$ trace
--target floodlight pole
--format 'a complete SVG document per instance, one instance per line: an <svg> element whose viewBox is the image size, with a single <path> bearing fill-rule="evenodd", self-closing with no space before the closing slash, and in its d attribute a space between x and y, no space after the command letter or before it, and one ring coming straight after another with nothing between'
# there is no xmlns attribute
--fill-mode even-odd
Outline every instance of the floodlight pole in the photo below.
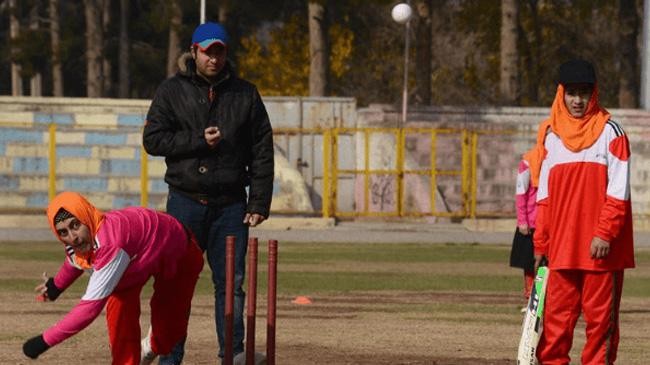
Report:
<svg viewBox="0 0 650 365"><path fill-rule="evenodd" d="M206 11L206 5L205 0L201 0L200 3L200 22L201 24L205 23Z"/></svg>
<svg viewBox="0 0 650 365"><path fill-rule="evenodd" d="M408 97L408 74L409 52L409 42L410 18L405 24L405 37L404 60L404 66L403 84L402 107L402 127L406 126L407 117Z"/></svg>

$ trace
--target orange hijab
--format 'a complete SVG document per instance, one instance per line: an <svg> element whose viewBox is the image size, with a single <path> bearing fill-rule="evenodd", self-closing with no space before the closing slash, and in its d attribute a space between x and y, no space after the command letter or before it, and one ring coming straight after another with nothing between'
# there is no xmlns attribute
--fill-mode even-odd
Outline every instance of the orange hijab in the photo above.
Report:
<svg viewBox="0 0 650 365"><path fill-rule="evenodd" d="M566 147L573 152L577 152L591 146L601 134L607 121L611 118L608 111L600 106L598 100L598 89L597 84L595 84L588 104L585 113L582 117L578 118L573 117L569 112L564 101L564 85L558 84L556 95L551 108L551 114L549 118L540 124L538 131L536 145L524 155L524 159L528 161L531 172L531 178L533 186L537 187L539 182L539 176L541 168L541 164L546 155L546 150L544 147L544 143L548 128L558 135Z"/></svg>
<svg viewBox="0 0 650 365"><path fill-rule="evenodd" d="M552 131L560 137L565 147L574 152L580 151L591 146L601 134L606 123L610 118L609 112L600 106L598 100L598 89L597 84L595 84L584 115L578 118L571 116L564 102L564 86L559 83L555 98L551 108L550 125Z"/></svg>
<svg viewBox="0 0 650 365"><path fill-rule="evenodd" d="M90 235L94 238L103 220L104 214L90 203L80 194L73 192L64 192L57 195L49 204L46 211L50 227L59 240L63 242L57 232L54 222L54 218L60 209L64 209L73 215L83 224L89 227ZM76 264L84 268L90 268L94 255L94 250L85 255L81 255L75 252L74 259Z"/></svg>

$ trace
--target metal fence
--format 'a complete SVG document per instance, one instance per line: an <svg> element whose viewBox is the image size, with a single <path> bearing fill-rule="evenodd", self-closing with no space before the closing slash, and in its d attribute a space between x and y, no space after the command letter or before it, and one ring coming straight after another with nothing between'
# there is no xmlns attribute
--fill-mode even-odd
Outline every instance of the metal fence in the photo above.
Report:
<svg viewBox="0 0 650 365"><path fill-rule="evenodd" d="M309 191L314 211L289 210L273 211L278 213L321 215L327 217L414 217L429 216L452 217L514 216L514 180L519 157L532 143L531 137L514 131L417 128L279 128L274 130L274 140L279 153L290 156L291 167L301 174ZM164 206L167 188L162 179L165 168L163 158L148 156L141 146L141 129L99 125L86 127L45 124L2 123L0 143L0 176L6 209L43 207L60 190L75 190L95 196L107 208L118 208L125 205Z"/></svg>

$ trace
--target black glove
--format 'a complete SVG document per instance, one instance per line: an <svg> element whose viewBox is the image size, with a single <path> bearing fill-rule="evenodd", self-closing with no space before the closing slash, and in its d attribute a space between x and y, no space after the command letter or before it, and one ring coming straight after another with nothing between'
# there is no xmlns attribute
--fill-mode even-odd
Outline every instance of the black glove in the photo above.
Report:
<svg viewBox="0 0 650 365"><path fill-rule="evenodd" d="M54 279L53 278L49 278L46 283L47 292L47 296L51 301L55 301L62 292L54 283Z"/></svg>
<svg viewBox="0 0 650 365"><path fill-rule="evenodd" d="M44 341L42 334L37 336L32 338L26 341L23 346L23 351L26 356L30 358L35 359L41 354L51 347Z"/></svg>

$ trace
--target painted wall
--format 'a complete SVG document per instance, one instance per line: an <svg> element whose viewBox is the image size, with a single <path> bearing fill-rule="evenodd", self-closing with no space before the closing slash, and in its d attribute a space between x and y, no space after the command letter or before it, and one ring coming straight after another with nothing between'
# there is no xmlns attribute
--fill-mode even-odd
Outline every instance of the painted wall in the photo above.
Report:
<svg viewBox="0 0 650 365"><path fill-rule="evenodd" d="M61 98L0 97L0 210L40 209L46 206L48 199L48 145L49 139L48 124L56 123L56 157L57 191L73 190L85 193L89 199L105 210L140 204L141 130L150 101L144 100ZM274 129L280 131L275 135L276 149L276 172L272 210L278 212L311 212L320 209L320 186L322 182L322 164L320 151L314 150L314 137L282 133L283 129L310 128L354 125L356 118L356 103L352 98L299 98L277 97L264 99ZM164 209L167 192L167 186L163 179L166 168L163 158L148 156L149 207ZM296 166L300 166L301 173L309 179L302 178Z"/></svg>

